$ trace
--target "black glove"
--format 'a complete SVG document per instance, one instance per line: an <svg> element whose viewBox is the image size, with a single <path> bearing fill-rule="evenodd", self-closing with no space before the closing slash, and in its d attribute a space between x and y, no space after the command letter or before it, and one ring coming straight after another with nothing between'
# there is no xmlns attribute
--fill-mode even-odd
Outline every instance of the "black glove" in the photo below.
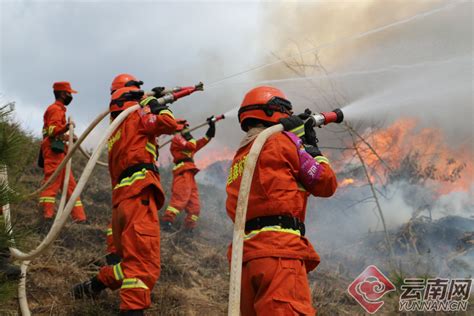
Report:
<svg viewBox="0 0 474 316"><path fill-rule="evenodd" d="M314 145L303 144L304 147L306 152L312 156L313 158L317 156L322 156L322 154L320 150L317 145L313 146Z"/></svg>
<svg viewBox="0 0 474 316"><path fill-rule="evenodd" d="M154 92L154 96L158 98L162 96L162 93L165 89L165 87L154 87L154 88L150 90Z"/></svg>
<svg viewBox="0 0 474 316"><path fill-rule="evenodd" d="M188 141L191 141L189 140L193 139L193 137L190 132L186 132L182 134L184 138Z"/></svg>
<svg viewBox="0 0 474 316"><path fill-rule="evenodd" d="M294 115L287 118L280 119L279 121L283 126L285 131L293 131L296 129L301 127L303 130L304 122L299 116L295 115Z"/></svg>
<svg viewBox="0 0 474 316"><path fill-rule="evenodd" d="M318 140L316 133L315 126L315 122L313 118L309 118L305 123L304 127L305 135L301 138L304 144L313 146L317 146Z"/></svg>
<svg viewBox="0 0 474 316"><path fill-rule="evenodd" d="M159 114L161 111L166 110L170 111L168 106L167 105L163 105L159 104L159 102L155 99L154 99L148 103L149 107L150 107L151 113L155 114Z"/></svg>
<svg viewBox="0 0 474 316"><path fill-rule="evenodd" d="M308 119L310 116L312 112L308 109L306 109L305 112L300 114L291 116L287 118L280 119L279 122L284 126L284 130L287 131L291 131L299 127L303 127L304 123L305 124L304 120Z"/></svg>
<svg viewBox="0 0 474 316"><path fill-rule="evenodd" d="M211 138L215 137L216 128L215 127L215 122L213 120L214 116L212 116L208 118L207 119L209 126L208 131L207 129L206 134L207 138Z"/></svg>

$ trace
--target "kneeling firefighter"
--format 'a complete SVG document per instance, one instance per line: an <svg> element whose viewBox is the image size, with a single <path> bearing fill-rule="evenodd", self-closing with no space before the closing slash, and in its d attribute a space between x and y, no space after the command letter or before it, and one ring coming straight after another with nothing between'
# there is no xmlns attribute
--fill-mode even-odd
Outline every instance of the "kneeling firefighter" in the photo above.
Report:
<svg viewBox="0 0 474 316"><path fill-rule="evenodd" d="M173 115L166 105L161 105L155 97L144 97L140 87L143 83L130 75L123 74L116 77L112 84L112 93L110 106L111 120L115 119L122 111L138 103L143 107L128 116L111 136L108 142L108 162L113 190L112 197L112 234L114 251L123 260L115 265L102 267L98 275L86 282L75 286L72 292L76 298L95 296L107 287L113 290L120 288L120 305L121 315L143 315L143 310L151 305L150 293L160 275L160 234L158 216L158 211L164 202L164 195L156 162L156 137L165 134L172 134L178 126Z"/></svg>
<svg viewBox="0 0 474 316"><path fill-rule="evenodd" d="M251 185L245 227L241 289L241 312L243 316L262 315L315 315L315 310L312 305L307 273L316 268L320 260L318 255L310 243L305 237L305 220L307 200L309 196L330 197L337 188L336 178L327 158L322 155L318 147L312 119L304 121L309 115L293 116L291 104L281 90L267 86L262 86L250 90L246 95L241 105L238 116L241 127L246 133L233 160L227 182L227 194L226 207L229 217L234 221L239 190L246 159L252 145L258 134L268 127L280 123L284 126L285 130L270 137L264 145L258 159ZM232 248L228 252L230 260Z"/></svg>
<svg viewBox="0 0 474 316"><path fill-rule="evenodd" d="M162 218L163 229L171 230L172 224L177 216L181 211L185 210L187 214L184 224L187 231L190 231L196 227L200 212L200 205L198 188L195 179L195 175L199 170L194 163L194 155L207 144L215 135L215 120L211 117L207 119L209 126L204 137L197 140L193 138L190 132L185 130L188 126L186 120L178 120L179 126L175 135L172 140L170 148L174 163L173 172L172 197L170 202Z"/></svg>

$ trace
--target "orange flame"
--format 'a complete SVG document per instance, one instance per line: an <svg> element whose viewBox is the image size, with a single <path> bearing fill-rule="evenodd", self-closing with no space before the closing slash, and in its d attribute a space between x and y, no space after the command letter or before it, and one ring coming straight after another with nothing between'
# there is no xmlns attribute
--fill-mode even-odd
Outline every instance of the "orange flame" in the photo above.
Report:
<svg viewBox="0 0 474 316"><path fill-rule="evenodd" d="M443 194L455 191L469 191L473 181L472 150L467 146L452 148L448 145L440 129L432 128L417 128L418 121L414 119L400 119L385 129L374 132L365 138L383 160L383 163L366 144L359 141L358 145L362 156L371 171L372 181L385 183L390 175L404 172L407 177L418 177L423 184L435 186L438 193ZM349 154L346 160L351 159L353 152ZM392 170L387 173L387 166Z"/></svg>
<svg viewBox="0 0 474 316"><path fill-rule="evenodd" d="M198 152L195 157L195 161L196 165L199 169L203 169L216 162L221 161L228 160L232 160L235 154L235 150L231 150L229 147L224 147L219 149L209 149L205 148L202 152Z"/></svg>
<svg viewBox="0 0 474 316"><path fill-rule="evenodd" d="M350 185L355 183L355 180L352 178L346 178L338 184L340 185L338 186L342 187Z"/></svg>

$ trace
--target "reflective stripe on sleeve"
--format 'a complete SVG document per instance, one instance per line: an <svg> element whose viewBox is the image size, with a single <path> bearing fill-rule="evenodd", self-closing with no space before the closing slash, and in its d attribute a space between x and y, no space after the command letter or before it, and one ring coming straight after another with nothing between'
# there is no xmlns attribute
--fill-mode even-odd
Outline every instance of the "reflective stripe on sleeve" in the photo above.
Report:
<svg viewBox="0 0 474 316"><path fill-rule="evenodd" d="M146 145L146 151L152 154L155 160L156 160L157 155L156 152L156 146L153 144L149 142L147 142Z"/></svg>
<svg viewBox="0 0 474 316"><path fill-rule="evenodd" d="M301 125L289 131L292 133L299 137L300 137L304 136L305 132L304 129L304 125Z"/></svg>
<svg viewBox="0 0 474 316"><path fill-rule="evenodd" d="M123 271L121 267L121 263L119 263L113 266L113 268L114 276L116 280L123 280L124 278L124 276Z"/></svg>
<svg viewBox="0 0 474 316"><path fill-rule="evenodd" d="M108 228L106 231L106 235L109 236L113 235L113 231L112 228Z"/></svg>
<svg viewBox="0 0 474 316"><path fill-rule="evenodd" d="M173 113L169 110L166 109L161 111L160 110L159 115L167 115L173 118L174 120L174 116Z"/></svg>
<svg viewBox="0 0 474 316"><path fill-rule="evenodd" d="M184 162L182 162L177 164L173 167L172 171L173 170L174 171L175 170L183 166L184 166Z"/></svg>
<svg viewBox="0 0 474 316"><path fill-rule="evenodd" d="M52 136L54 132L55 127L56 126L52 125L48 127L48 136Z"/></svg>
<svg viewBox="0 0 474 316"><path fill-rule="evenodd" d="M191 220L195 222L197 222L197 221L199 218L199 216L195 215L191 215Z"/></svg>
<svg viewBox="0 0 474 316"><path fill-rule="evenodd" d="M328 159L326 157L322 156L316 156L314 159L317 161L315 162L321 163L325 163L329 165L330 163Z"/></svg>

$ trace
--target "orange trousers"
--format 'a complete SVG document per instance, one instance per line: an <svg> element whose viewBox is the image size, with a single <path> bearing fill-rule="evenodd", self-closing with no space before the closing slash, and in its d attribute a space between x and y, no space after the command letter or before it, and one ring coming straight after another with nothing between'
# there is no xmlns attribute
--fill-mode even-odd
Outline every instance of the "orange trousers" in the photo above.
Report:
<svg viewBox="0 0 474 316"><path fill-rule="evenodd" d="M170 203L166 210L162 220L165 222L174 222L175 218L182 210L186 211L187 215L185 219L185 227L191 229L196 227L200 212L200 206L198 188L194 177L195 173L193 170L189 170L177 175L173 176L172 195Z"/></svg>
<svg viewBox="0 0 474 316"><path fill-rule="evenodd" d="M50 219L54 217L55 211L56 196L62 189L64 183L65 171L65 167L58 176L40 195L39 202L43 207L43 218ZM59 165L65 156L65 153L54 153L49 147L49 143L47 143L42 145L42 149L44 161L44 176L43 183L47 181ZM72 218L76 221L85 221L86 217L81 200L78 198L76 201L71 213ZM76 182L71 171L67 191L67 198L69 198L76 186Z"/></svg>
<svg viewBox="0 0 474 316"><path fill-rule="evenodd" d="M120 288L121 310L139 310L148 308L151 303L150 294L160 274L160 234L158 218L158 209L153 194L154 190L150 187L144 189L139 195L123 201L112 211L112 225L113 239L117 254L122 257L122 262L113 266L102 267L97 278L105 285L113 290Z"/></svg>
<svg viewBox="0 0 474 316"><path fill-rule="evenodd" d="M265 257L251 260L243 264L242 272L241 299L241 312L242 316L270 316L315 315L316 312L311 303L311 295L309 287L305 265L303 261L298 259L281 258L273 257Z"/></svg>

